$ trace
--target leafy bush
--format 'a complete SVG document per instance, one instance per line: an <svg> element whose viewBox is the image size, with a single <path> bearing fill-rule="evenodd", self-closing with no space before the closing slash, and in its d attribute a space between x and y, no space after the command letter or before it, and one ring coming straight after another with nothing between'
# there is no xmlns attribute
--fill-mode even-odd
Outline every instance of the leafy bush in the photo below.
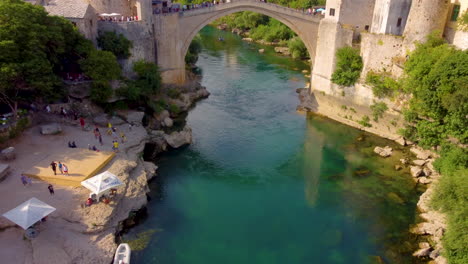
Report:
<svg viewBox="0 0 468 264"><path fill-rule="evenodd" d="M400 84L386 73L377 73L370 71L367 75L366 79L366 83L372 86L372 88L373 94L379 98L390 97L392 97L396 91L400 90Z"/></svg>
<svg viewBox="0 0 468 264"><path fill-rule="evenodd" d="M358 50L354 49L350 47L339 48L336 54L336 67L335 71L332 75L332 82L340 85L349 86L354 84L358 79L360 75L363 65L362 59L360 55Z"/></svg>
<svg viewBox="0 0 468 264"><path fill-rule="evenodd" d="M113 53L118 59L123 59L127 58L131 55L130 50L133 46L131 41L126 38L123 34L118 34L114 32L107 31L105 32L99 32L99 35L97 39L98 45L102 50L109 51Z"/></svg>
<svg viewBox="0 0 468 264"><path fill-rule="evenodd" d="M468 174L468 151L459 147L447 145L442 148L441 157L434 162L434 166L439 172L443 174L435 190L432 200L432 204L436 209L440 209L446 213L448 222L448 226L443 238L444 250L446 251L443 253L448 259L449 263L458 264L468 263L468 249L466 246L468 242L468 233L465 231L468 230L468 208L467 204L468 190L468 183L466 178Z"/></svg>
<svg viewBox="0 0 468 264"><path fill-rule="evenodd" d="M373 120L377 122L379 118L381 118L385 112L388 108L386 104L383 102L374 102L374 104L370 106L371 110L372 110Z"/></svg>
<svg viewBox="0 0 468 264"><path fill-rule="evenodd" d="M468 31L468 11L465 10L461 16L457 19L458 26L458 30L459 29L463 31Z"/></svg>
<svg viewBox="0 0 468 264"><path fill-rule="evenodd" d="M90 96L91 100L97 103L106 103L109 98L111 98L113 91L108 81L95 81L92 83L91 90L91 94Z"/></svg>
<svg viewBox="0 0 468 264"><path fill-rule="evenodd" d="M180 113L181 111L181 109L175 104L170 104L168 108L168 111L176 115Z"/></svg>
<svg viewBox="0 0 468 264"><path fill-rule="evenodd" d="M169 89L167 93L167 95L171 98L176 99L180 97L181 93L178 89L174 88L173 89Z"/></svg>
<svg viewBox="0 0 468 264"><path fill-rule="evenodd" d="M288 41L288 47L292 57L295 58L305 58L309 57L309 55L307 49L305 45L300 38L296 37L294 37Z"/></svg>
<svg viewBox="0 0 468 264"><path fill-rule="evenodd" d="M370 121L370 120L369 116L365 115L366 116L363 116L361 120L358 121L359 124L365 127L371 127L373 126L369 123Z"/></svg>
<svg viewBox="0 0 468 264"><path fill-rule="evenodd" d="M190 45L189 46L185 59L186 64L194 64L196 63L198 59L198 55L202 48L201 40L199 35L197 35L192 41Z"/></svg>

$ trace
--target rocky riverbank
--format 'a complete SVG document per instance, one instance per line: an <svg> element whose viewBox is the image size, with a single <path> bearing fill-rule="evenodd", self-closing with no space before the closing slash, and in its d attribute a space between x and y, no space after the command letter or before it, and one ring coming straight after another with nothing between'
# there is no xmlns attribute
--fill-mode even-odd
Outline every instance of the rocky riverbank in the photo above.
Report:
<svg viewBox="0 0 468 264"><path fill-rule="evenodd" d="M420 237L419 241L423 241L418 244L419 249L412 256L426 260L430 263L443 264L447 263L447 259L440 255L443 249L441 240L446 229L446 222L444 214L432 209L430 205L431 198L435 188L441 176L434 168L433 163L437 157L435 153L430 151L424 150L413 143L398 135L397 128L402 126L402 121L401 114L397 111L388 111L380 120L380 122L372 122L371 127L365 126L358 122L364 115L371 116L372 114L369 108L357 105L352 105L344 99L336 98L317 93L311 94L309 89L298 89L300 103L297 109L300 112L309 112L322 115L340 122L377 135L395 141L401 145L410 148L411 152L415 155L416 159L412 160L408 160L404 159L400 160L401 164L396 164L394 169L399 170L405 168L409 170L416 184L422 184L427 186L426 191L421 195L417 204L419 217L420 221L411 228L410 232ZM388 157L393 153L390 147L379 146L374 149L375 153L383 157Z"/></svg>
<svg viewBox="0 0 468 264"><path fill-rule="evenodd" d="M176 128L171 126L168 111L149 116L137 111L118 111L115 116L108 116L84 99L81 103L74 103L82 112L87 114L86 123L90 125L82 131L77 120L67 119L55 114L36 113L34 117L34 125L28 129L19 137L7 143L15 148L16 159L7 162L11 169L9 174L0 184L0 191L3 197L0 201L0 210L4 213L33 196L57 208L39 228L39 235L33 239L24 239L24 230L4 218L0 218L0 254L4 263L100 263L107 264L111 262L117 245L115 235L120 232L123 222L147 204L148 181L155 176L157 167L154 163L145 161L142 154L150 143L159 149L151 155L156 155L171 148L176 148L191 143L191 129L186 126ZM119 188L116 195L109 204L98 203L88 207L83 206L90 192L82 187L75 188L55 185L55 195L49 195L47 188L48 183L33 179L31 185L23 186L20 180L21 173L38 162L52 155L59 154L68 148L68 141L75 141L78 147L85 148L89 145L95 145L101 150L112 151L111 136L104 133L107 120L119 131L125 132L127 141L120 144L120 150L113 159L104 169L114 173L124 182L124 186ZM200 86L197 81L181 89L180 96L169 101L181 109L178 116L173 115L174 120L181 117L196 101L209 95L205 88ZM52 122L58 123L61 131L47 135L40 134L41 126ZM104 146L99 145L92 132L94 125L100 126L103 136ZM71 107L65 103L59 106L51 105L51 108ZM68 168L72 174L74 168Z"/></svg>

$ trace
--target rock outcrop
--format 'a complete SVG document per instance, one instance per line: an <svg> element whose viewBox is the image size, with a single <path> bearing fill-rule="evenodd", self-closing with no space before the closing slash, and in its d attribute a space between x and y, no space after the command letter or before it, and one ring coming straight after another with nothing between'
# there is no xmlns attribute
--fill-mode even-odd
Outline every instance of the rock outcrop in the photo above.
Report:
<svg viewBox="0 0 468 264"><path fill-rule="evenodd" d="M14 147L10 147L3 149L0 153L0 159L7 161L14 160L16 158L16 154L15 149Z"/></svg>
<svg viewBox="0 0 468 264"><path fill-rule="evenodd" d="M385 148L379 147L375 147L374 150L375 153L383 157L387 157L391 156L393 149L391 147L387 146L383 147Z"/></svg>
<svg viewBox="0 0 468 264"><path fill-rule="evenodd" d="M52 123L50 124L42 125L40 128L41 134L46 135L53 135L58 134L62 132L62 130L61 126L57 123Z"/></svg>
<svg viewBox="0 0 468 264"><path fill-rule="evenodd" d="M167 144L173 148L178 148L185 145L193 143L192 142L192 132L190 127L186 126L182 131L177 132L173 132L169 135L165 134L164 137L165 141L166 139Z"/></svg>

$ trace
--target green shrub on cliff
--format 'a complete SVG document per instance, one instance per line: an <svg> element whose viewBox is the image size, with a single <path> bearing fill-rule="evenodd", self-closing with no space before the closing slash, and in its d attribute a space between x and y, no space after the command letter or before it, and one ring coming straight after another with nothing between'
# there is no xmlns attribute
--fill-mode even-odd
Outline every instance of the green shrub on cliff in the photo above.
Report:
<svg viewBox="0 0 468 264"><path fill-rule="evenodd" d="M101 103L102 104L107 102L107 100L111 98L113 94L113 91L108 81L99 81L97 80L92 83L91 90L91 100L97 103Z"/></svg>
<svg viewBox="0 0 468 264"><path fill-rule="evenodd" d="M99 35L97 39L98 46L103 50L112 52L118 59L123 59L127 58L131 55L130 50L133 46L131 41L126 38L123 34L119 34L109 31L104 32L99 32Z"/></svg>
<svg viewBox="0 0 468 264"><path fill-rule="evenodd" d="M344 47L337 50L336 57L336 67L335 71L332 75L332 79L331 79L333 83L345 86L350 86L354 84L359 78L363 65L362 59L360 55L359 56L359 51L350 47Z"/></svg>
<svg viewBox="0 0 468 264"><path fill-rule="evenodd" d="M384 72L382 73L378 73L371 71L367 73L366 79L366 83L372 87L373 94L379 98L392 97L396 91L400 90L400 86L399 82L393 79L389 74Z"/></svg>
<svg viewBox="0 0 468 264"><path fill-rule="evenodd" d="M388 110L388 106L383 102L374 102L374 104L370 106L371 111L372 110L373 119L376 123L378 120L378 119L382 117L385 112L386 111Z"/></svg>

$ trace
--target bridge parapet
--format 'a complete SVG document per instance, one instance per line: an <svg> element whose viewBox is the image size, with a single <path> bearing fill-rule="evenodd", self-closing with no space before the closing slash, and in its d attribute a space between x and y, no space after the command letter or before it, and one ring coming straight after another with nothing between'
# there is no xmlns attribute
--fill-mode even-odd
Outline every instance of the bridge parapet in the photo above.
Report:
<svg viewBox="0 0 468 264"><path fill-rule="evenodd" d="M216 5L212 5L207 7L203 7L171 13L165 13L155 14L156 16L160 15L165 16L173 16L188 17L200 15L227 10L244 6L261 8L273 12L281 13L281 14L319 23L324 16L320 14L312 15L314 14L308 14L305 9L304 12L300 10L294 9L271 3L266 3L261 1L255 0L232 0L228 3L221 3Z"/></svg>

